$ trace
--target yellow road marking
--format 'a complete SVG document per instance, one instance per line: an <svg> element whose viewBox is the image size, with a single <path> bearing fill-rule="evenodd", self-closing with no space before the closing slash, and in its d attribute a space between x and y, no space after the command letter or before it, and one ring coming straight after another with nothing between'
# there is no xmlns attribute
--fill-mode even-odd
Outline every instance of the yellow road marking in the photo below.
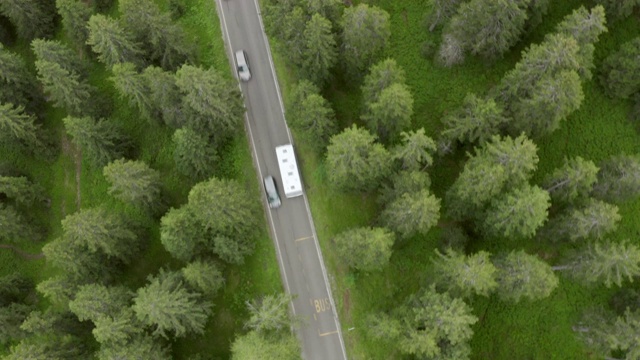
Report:
<svg viewBox="0 0 640 360"><path fill-rule="evenodd" d="M295 240L295 242L304 241L304 240L313 239L313 236L309 236L307 237L299 238Z"/></svg>
<svg viewBox="0 0 640 360"><path fill-rule="evenodd" d="M335 331L323 333L319 333L319 330L318 332L320 337L334 334L337 334L338 332L337 330Z"/></svg>

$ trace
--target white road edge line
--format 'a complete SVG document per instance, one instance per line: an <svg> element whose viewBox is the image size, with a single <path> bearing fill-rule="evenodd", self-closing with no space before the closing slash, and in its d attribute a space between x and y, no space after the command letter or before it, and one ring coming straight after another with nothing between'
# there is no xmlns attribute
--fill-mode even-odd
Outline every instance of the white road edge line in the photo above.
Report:
<svg viewBox="0 0 640 360"><path fill-rule="evenodd" d="M319 259L326 289L334 312L334 320L338 333L341 347L344 359L347 360L346 352L341 329L335 304L329 284L327 273L324 263L323 257L320 249L317 235L315 230L315 226L311 214L311 212L306 193L303 193L303 197L306 208L308 212L308 216L314 237L314 242ZM259 8L258 0L254 0L254 4L256 8L260 25L270 64L272 70L272 74L276 88L284 123L290 143L293 144L293 140L285 118L285 113L282 99L280 93L280 89L270 49L269 43L261 16L260 6Z"/></svg>
<svg viewBox="0 0 640 360"><path fill-rule="evenodd" d="M279 266L283 275L286 288L288 294L291 294L290 288L280 248L280 243L277 236L270 208L267 212L276 244L277 253L279 258ZM263 177L258 158L257 150L253 141L253 135L248 116L248 111L245 111L244 117L249 133L249 141L252 146L252 150L254 154L254 160L258 169L259 179L261 182ZM218 12L220 15L223 25L223 31L231 51L231 60L232 70L234 67L232 45L228 33L224 12L222 9L222 4L218 1L215 2L219 7ZM234 72L234 76L238 81L238 86L242 94L241 85L237 73ZM293 301L292 299L290 303L294 317L296 313Z"/></svg>

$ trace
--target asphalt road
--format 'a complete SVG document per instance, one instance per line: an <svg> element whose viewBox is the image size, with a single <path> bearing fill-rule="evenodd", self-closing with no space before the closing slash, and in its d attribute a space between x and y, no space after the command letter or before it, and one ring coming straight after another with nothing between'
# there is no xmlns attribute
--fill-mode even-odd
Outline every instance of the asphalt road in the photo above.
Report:
<svg viewBox="0 0 640 360"><path fill-rule="evenodd" d="M303 320L303 325L296 330L302 345L303 358L307 360L347 360L340 326L335 309L306 196L288 199L284 196L275 150L276 146L292 143L284 118L281 98L274 74L270 53L259 15L259 8L255 0L217 0L223 34L231 62L235 51L243 49L247 52L252 76L251 81L240 83L247 110L248 128L254 156L261 180L266 175L274 176L280 191L283 206L272 210L265 205L280 265L281 276L286 290L293 295L292 312Z"/></svg>

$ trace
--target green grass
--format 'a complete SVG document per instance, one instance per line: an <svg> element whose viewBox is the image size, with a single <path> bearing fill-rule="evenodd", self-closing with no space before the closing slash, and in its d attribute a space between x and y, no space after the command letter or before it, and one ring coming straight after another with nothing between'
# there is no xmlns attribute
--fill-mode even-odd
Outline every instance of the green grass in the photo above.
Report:
<svg viewBox="0 0 640 360"><path fill-rule="evenodd" d="M333 291L350 359L403 359L391 344L367 336L366 318L369 313L392 310L409 295L429 282L431 271L430 259L439 240L440 228L434 229L426 237L412 239L396 245L390 263L383 271L369 274L350 271L340 261L332 246L332 238L343 230L358 226L375 224L378 209L373 195L340 194L332 190L327 184L321 157L302 142L297 144L300 165L325 261L331 275ZM391 41L386 56L394 58L404 69L407 75L407 83L414 96L413 129L424 127L429 135L436 137L442 128L441 117L459 106L467 93L486 94L519 59L521 51L532 43L539 43L563 17L582 4L592 6L591 2L572 0L550 3L550 10L543 23L523 40L501 60L491 64L476 58L468 58L464 64L447 70L421 55L423 41L439 41L440 31L429 33L423 22L428 8L421 0L373 0L366 3L382 7L390 13L392 30ZM524 301L516 305L503 303L494 297L474 299L471 304L479 321L473 328L475 334L471 342L473 359L577 359L587 359L593 357L575 337L571 329L585 309L607 304L614 290L602 287L588 288L562 278L559 287L549 298L535 302ZM640 138L637 127L627 119L630 103L606 97L597 82L597 68L604 57L624 42L640 34L640 21L635 17L613 24L596 45L594 79L583 85L585 97L582 107L566 120L558 131L537 142L540 162L533 181L539 183L545 175L561 164L565 156L580 156L597 162L617 153L640 153ZM346 87L337 81L323 94L331 101L342 128L358 121L361 104L359 90L354 86ZM554 265L570 246L557 246L531 241L502 242L478 239L470 247L495 252L521 248L539 255ZM458 154L454 157L438 159L429 172L432 179L432 190L440 198L457 176L463 156ZM640 227L640 200L619 206L623 219L613 239L629 238L636 243ZM285 100L296 78L285 62L286 55L275 51L274 60Z"/></svg>
<svg viewBox="0 0 640 360"><path fill-rule="evenodd" d="M145 242L145 249L136 262L125 269L121 282L133 289L144 286L147 276L156 273L161 266L178 270L183 264L171 258L159 241L159 219L124 204L107 194L108 184L101 170L82 159L79 177L79 200L77 199L75 149L72 144L67 152L62 152L51 162L41 161L16 153L2 154L8 163L46 188L51 200L50 208L36 210L35 216L48 231L46 240L41 243L20 245L22 249L31 253L39 253L43 245L61 235L60 221L77 210L76 201L83 208L103 206L114 212L123 213L129 219L140 224ZM226 284L214 301L214 311L203 335L176 340L173 345L174 359L185 359L196 353L219 359L229 358L230 344L235 336L243 331L243 323L247 319L246 302L257 297L282 291L275 251L267 231L266 221L261 221L254 254L247 258L244 265L223 266ZM96 62L92 62L90 82L99 89L100 95L109 101L112 111L109 120L119 125L134 143L133 155L161 173L163 184L163 197L169 206L176 207L186 203L188 193L195 181L176 173L171 138L173 131L165 126L150 124L139 116L136 109L119 97L110 80L111 72ZM178 21L196 45L196 59L203 67L215 67L229 79L233 78L226 54L214 2L207 0L184 0L185 12ZM255 201L261 201L262 195L245 134L241 133L225 150L215 176L237 179ZM46 264L45 260L24 260L10 250L0 249L0 276L16 271L26 274L37 282L52 276L57 271ZM62 120L66 115L64 111L48 106L44 125L59 141L65 132ZM30 61L34 61L27 44L17 43L14 49ZM168 0L156 0L162 9L168 9ZM57 39L65 40L59 31ZM110 13L116 17L116 7Z"/></svg>

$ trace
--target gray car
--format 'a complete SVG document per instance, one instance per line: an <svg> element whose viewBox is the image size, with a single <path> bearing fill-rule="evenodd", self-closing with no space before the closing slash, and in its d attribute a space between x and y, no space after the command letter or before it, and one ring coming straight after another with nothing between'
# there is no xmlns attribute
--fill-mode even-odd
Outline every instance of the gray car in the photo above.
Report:
<svg viewBox="0 0 640 360"><path fill-rule="evenodd" d="M264 178L264 185L269 207L273 209L281 206L281 202L275 181L273 177L269 175Z"/></svg>
<svg viewBox="0 0 640 360"><path fill-rule="evenodd" d="M244 50L238 50L235 54L237 69L239 77L242 81L248 81L251 79L251 75L249 67L249 63L248 59L247 54Z"/></svg>

